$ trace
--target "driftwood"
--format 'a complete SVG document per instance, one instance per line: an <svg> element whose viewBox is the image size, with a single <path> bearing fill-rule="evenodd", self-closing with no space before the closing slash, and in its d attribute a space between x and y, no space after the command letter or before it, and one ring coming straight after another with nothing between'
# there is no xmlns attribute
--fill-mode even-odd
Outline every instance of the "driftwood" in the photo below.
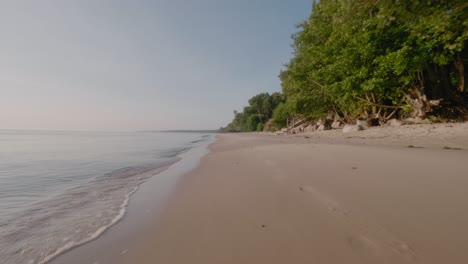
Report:
<svg viewBox="0 0 468 264"><path fill-rule="evenodd" d="M417 117L423 119L426 117L427 113L431 112L433 109L433 107L439 106L442 100L443 99L435 100L428 100L425 94L419 88L415 88L410 94L406 94L405 97L410 106L413 108L413 113L410 115L415 118Z"/></svg>
<svg viewBox="0 0 468 264"><path fill-rule="evenodd" d="M405 106L399 105L392 106L379 104L376 101L375 97L372 93L370 96L366 94L366 99L358 97L356 98L367 103L372 107L372 113L367 113L369 112L365 111L365 118L373 120L377 120L379 125L383 125L384 124L389 120L393 118L397 112L403 108Z"/></svg>
<svg viewBox="0 0 468 264"><path fill-rule="evenodd" d="M424 119L428 113L432 111L434 107L439 105L442 99L436 100L428 100L424 92L424 78L422 72L419 72L417 75L410 93L409 94L405 94L405 98L407 102L413 109L412 117Z"/></svg>

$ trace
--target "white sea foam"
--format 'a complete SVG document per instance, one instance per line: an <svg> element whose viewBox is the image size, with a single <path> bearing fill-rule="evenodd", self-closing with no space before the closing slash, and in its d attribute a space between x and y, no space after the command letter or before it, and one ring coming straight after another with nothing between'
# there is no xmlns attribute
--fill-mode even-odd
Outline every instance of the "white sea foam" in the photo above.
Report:
<svg viewBox="0 0 468 264"><path fill-rule="evenodd" d="M122 219L125 213L131 195L137 191L140 184L152 176L157 174L164 170L179 159L173 159L155 167L139 167L122 169L106 175L89 184L72 189L57 197L39 203L29 209L14 217L14 224L11 224L11 228L5 229L0 232L0 250L4 263L25 263L44 264L66 251L95 239L103 233L110 227Z"/></svg>
<svg viewBox="0 0 468 264"><path fill-rule="evenodd" d="M54 252L45 257L39 264L44 264L48 262L54 258L69 250L86 243L91 241L97 238L102 234L109 228L118 222L124 217L130 198L130 196L138 190L139 186L137 186L126 196L120 208L120 211L110 223L109 225L100 227L97 231L87 238L82 240L75 243L68 243L63 246L59 248Z"/></svg>

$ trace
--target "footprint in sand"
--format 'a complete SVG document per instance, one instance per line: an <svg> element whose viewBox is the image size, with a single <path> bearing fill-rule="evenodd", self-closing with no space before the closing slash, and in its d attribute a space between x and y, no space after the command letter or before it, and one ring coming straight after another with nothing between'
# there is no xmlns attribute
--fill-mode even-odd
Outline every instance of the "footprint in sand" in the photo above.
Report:
<svg viewBox="0 0 468 264"><path fill-rule="evenodd" d="M340 206L340 204L325 194L318 191L314 188L311 186L303 186L298 189L301 191L311 194L314 199L315 200L327 208L330 212L343 216L348 216L351 212L350 210L346 210L346 209Z"/></svg>
<svg viewBox="0 0 468 264"><path fill-rule="evenodd" d="M362 258L366 260L386 260L391 261L387 263L392 263L393 260L401 259L401 258L405 259L407 263L416 261L416 255L413 249L406 243L401 241L393 240L393 241L374 239L365 235L360 234L356 235L352 235L347 237L347 244Z"/></svg>
<svg viewBox="0 0 468 264"><path fill-rule="evenodd" d="M348 236L347 241L348 245L365 259L372 259L377 257L381 259L388 258L403 258L410 263L417 259L415 250L407 243L398 239L386 230L375 223L369 222L364 219L359 220L356 216L351 215L351 211L344 208L336 201L327 195L317 190L311 186L303 186L298 189L309 194L314 198L314 200L321 204L332 213L343 218L342 218L350 227L354 231L356 235Z"/></svg>
<svg viewBox="0 0 468 264"><path fill-rule="evenodd" d="M361 235L357 235L353 236L349 236L347 237L347 241L348 245L364 259L375 259L375 258L380 256L381 254L381 246L375 241L365 236Z"/></svg>
<svg viewBox="0 0 468 264"><path fill-rule="evenodd" d="M394 251L395 252L399 255L405 258L409 261L415 261L416 259L416 253L414 249L408 244L402 241L394 240L390 242L390 243Z"/></svg>

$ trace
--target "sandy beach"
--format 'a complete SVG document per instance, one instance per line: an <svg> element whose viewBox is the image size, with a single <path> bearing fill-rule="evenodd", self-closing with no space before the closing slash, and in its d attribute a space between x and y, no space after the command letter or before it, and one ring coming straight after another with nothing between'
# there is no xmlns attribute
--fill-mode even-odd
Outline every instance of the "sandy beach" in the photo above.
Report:
<svg viewBox="0 0 468 264"><path fill-rule="evenodd" d="M119 264L142 263L328 263L464 263L468 261L468 191L468 178L464 168L468 155L468 123L407 126L393 129L380 128L346 134L337 131L289 136L278 136L271 134L221 134L195 170L185 175L169 198L160 215L136 238L117 249L117 254L103 254L111 248L117 248L109 241L94 250L95 263L115 263Z"/></svg>
<svg viewBox="0 0 468 264"><path fill-rule="evenodd" d="M211 152L202 161L200 166L184 178L171 197L160 218L145 234L122 254L112 259L110 263L463 263L468 261L468 193L466 189L468 182L464 168L468 158L466 124L458 124L450 128L454 138L441 139L437 131L447 133L441 127L415 126L408 129L431 130L435 137L405 134L406 139L414 139L419 145L413 149L406 141L383 144L379 141L367 140L368 146L353 144L334 144L314 142L314 137L291 137L251 134L220 134L218 142L210 147ZM455 144L462 150L444 148L448 143Z"/></svg>

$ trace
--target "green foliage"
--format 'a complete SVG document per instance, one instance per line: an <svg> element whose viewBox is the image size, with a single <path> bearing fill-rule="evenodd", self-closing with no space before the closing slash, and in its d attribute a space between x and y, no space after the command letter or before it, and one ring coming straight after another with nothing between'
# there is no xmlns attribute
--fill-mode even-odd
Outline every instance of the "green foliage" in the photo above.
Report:
<svg viewBox="0 0 468 264"><path fill-rule="evenodd" d="M289 116L289 113L287 107L285 103L280 103L274 110L273 114L274 124L277 128L281 128L287 126L287 120Z"/></svg>
<svg viewBox="0 0 468 264"><path fill-rule="evenodd" d="M273 125L279 128L286 126L287 118L296 115L301 115L307 118L318 118L334 112L350 122L360 116L365 116L380 119L382 115L392 116L393 109L399 109L398 114L405 115L430 111L431 107L416 108L414 101L427 105L429 100L443 99L443 103L447 102L451 108L466 107L468 98L466 77L468 68L464 65L468 59L468 5L466 0L434 0L420 1L398 0L321 0L312 2L312 14L307 20L298 25L299 32L293 35L293 57L279 76L282 86L283 94L275 93L271 95L265 93L254 96L242 113L235 112L234 120L224 129L228 131L257 131L273 116Z"/></svg>
<svg viewBox="0 0 468 264"><path fill-rule="evenodd" d="M280 75L283 90L292 113L312 117L318 117L334 112L343 116L359 116L376 104L391 106L406 104L405 96L416 89L420 89L430 97L436 99L455 95L458 88L462 92L463 67L454 67L454 62L463 63L466 59L466 45L468 38L467 23L468 6L465 1L457 0L453 1L355 0L322 0L318 3L314 3L313 12L309 19L299 25L300 31L293 36L294 56Z"/></svg>
<svg viewBox="0 0 468 264"><path fill-rule="evenodd" d="M264 127L265 126L261 123L258 123L256 131L259 132L263 131Z"/></svg>
<svg viewBox="0 0 468 264"><path fill-rule="evenodd" d="M267 94L269 93L262 93L253 97L248 101L250 106L244 107L242 114L234 110L234 118L232 122L222 129L222 131L227 132L244 132L263 131L264 126L267 121L273 116L274 109L280 104L284 101L283 96L279 93Z"/></svg>

